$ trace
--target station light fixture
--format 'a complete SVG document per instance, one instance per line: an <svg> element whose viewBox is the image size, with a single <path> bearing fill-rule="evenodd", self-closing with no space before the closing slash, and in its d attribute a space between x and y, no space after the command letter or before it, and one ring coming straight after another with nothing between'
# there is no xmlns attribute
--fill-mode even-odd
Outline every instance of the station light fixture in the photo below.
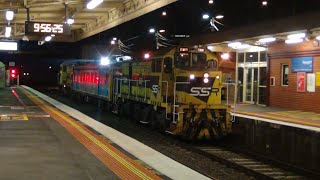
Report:
<svg viewBox="0 0 320 180"><path fill-rule="evenodd" d="M71 25L72 24L74 23L74 19L72 18L68 18L67 20L67 24Z"/></svg>
<svg viewBox="0 0 320 180"><path fill-rule="evenodd" d="M149 53L145 53L144 56L145 59L149 59L150 58L150 54Z"/></svg>
<svg viewBox="0 0 320 180"><path fill-rule="evenodd" d="M204 19L209 19L209 15L207 14L205 14L201 17Z"/></svg>
<svg viewBox="0 0 320 180"><path fill-rule="evenodd" d="M155 33L155 29L154 28L150 28L149 31L149 33Z"/></svg>
<svg viewBox="0 0 320 180"><path fill-rule="evenodd" d="M166 30L162 29L158 31L161 33L164 33L165 31Z"/></svg>
<svg viewBox="0 0 320 180"><path fill-rule="evenodd" d="M46 42L51 41L52 37L50 36L46 36L45 39Z"/></svg>
<svg viewBox="0 0 320 180"><path fill-rule="evenodd" d="M224 60L228 60L230 58L230 54L228 53L223 53L222 55L221 53L221 58Z"/></svg>
<svg viewBox="0 0 320 180"><path fill-rule="evenodd" d="M108 57L102 57L100 60L100 65L109 65L110 63L110 61Z"/></svg>
<svg viewBox="0 0 320 180"><path fill-rule="evenodd" d="M213 4L215 2L213 0L209 0L209 4Z"/></svg>
<svg viewBox="0 0 320 180"><path fill-rule="evenodd" d="M8 26L8 27L5 28L5 37L10 37L11 36L11 32L12 28Z"/></svg>
<svg viewBox="0 0 320 180"><path fill-rule="evenodd" d="M113 41L116 41L118 39L115 37L114 36Z"/></svg>
<svg viewBox="0 0 320 180"><path fill-rule="evenodd" d="M210 45L206 47L208 48L207 49L211 51L213 51L214 47Z"/></svg>
<svg viewBox="0 0 320 180"><path fill-rule="evenodd" d="M315 38L320 41L320 35Z"/></svg>
<svg viewBox="0 0 320 180"><path fill-rule="evenodd" d="M268 43L276 41L276 38L272 37L267 37L269 38L264 38L257 40L261 43Z"/></svg>
<svg viewBox="0 0 320 180"><path fill-rule="evenodd" d="M262 0L262 5L265 6L267 6L268 2L264 0L263 2Z"/></svg>
<svg viewBox="0 0 320 180"><path fill-rule="evenodd" d="M162 13L162 16L166 16L167 14L164 10Z"/></svg>
<svg viewBox="0 0 320 180"><path fill-rule="evenodd" d="M111 42L111 45L114 45L115 44L115 40L111 40L110 44Z"/></svg>
<svg viewBox="0 0 320 180"><path fill-rule="evenodd" d="M6 19L9 21L13 20L14 12L12 11L6 11Z"/></svg>
<svg viewBox="0 0 320 180"><path fill-rule="evenodd" d="M295 44L303 42L303 39L299 38L301 39L297 38L295 39L288 39L284 42L287 44Z"/></svg>
<svg viewBox="0 0 320 180"><path fill-rule="evenodd" d="M242 44L239 42L231 42L233 43L229 43L228 46L229 47L236 49L236 47L240 46Z"/></svg>
<svg viewBox="0 0 320 180"><path fill-rule="evenodd" d="M236 48L239 49L246 49L250 47L250 45L248 44L241 44L241 45Z"/></svg>
<svg viewBox="0 0 320 180"><path fill-rule="evenodd" d="M4 50L15 51L18 49L18 43L16 42L12 42L0 41L0 50Z"/></svg>
<svg viewBox="0 0 320 180"><path fill-rule="evenodd" d="M220 19L224 18L224 16L220 14L215 17L216 19Z"/></svg>
<svg viewBox="0 0 320 180"><path fill-rule="evenodd" d="M301 39L306 37L306 33L298 33L296 34L292 34L287 36L288 39Z"/></svg>
<svg viewBox="0 0 320 180"><path fill-rule="evenodd" d="M86 6L88 10L89 9L93 9L103 2L103 0L92 0L88 2Z"/></svg>

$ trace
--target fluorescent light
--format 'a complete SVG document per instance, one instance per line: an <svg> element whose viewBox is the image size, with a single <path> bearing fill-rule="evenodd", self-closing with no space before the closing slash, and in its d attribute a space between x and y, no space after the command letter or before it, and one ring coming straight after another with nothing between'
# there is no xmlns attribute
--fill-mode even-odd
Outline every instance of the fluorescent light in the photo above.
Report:
<svg viewBox="0 0 320 180"><path fill-rule="evenodd" d="M213 4L214 1L213 0L209 0L209 4Z"/></svg>
<svg viewBox="0 0 320 180"><path fill-rule="evenodd" d="M216 19L221 19L225 17L222 15L218 15L217 14Z"/></svg>
<svg viewBox="0 0 320 180"><path fill-rule="evenodd" d="M103 2L103 0L90 0L92 1L88 2L86 7L89 9L93 9Z"/></svg>
<svg viewBox="0 0 320 180"><path fill-rule="evenodd" d="M154 30L156 29L153 28L149 29L150 34L151 33L154 33L156 31Z"/></svg>
<svg viewBox="0 0 320 180"><path fill-rule="evenodd" d="M164 33L166 31L162 29L158 31L161 33Z"/></svg>
<svg viewBox="0 0 320 180"><path fill-rule="evenodd" d="M11 32L12 28L10 27L6 27L5 30L5 37L10 37L11 36Z"/></svg>
<svg viewBox="0 0 320 180"><path fill-rule="evenodd" d="M0 42L0 50L12 50L16 51L17 49L17 42Z"/></svg>
<svg viewBox="0 0 320 180"><path fill-rule="evenodd" d="M303 42L303 39L288 39L284 42L287 44L294 44Z"/></svg>
<svg viewBox="0 0 320 180"><path fill-rule="evenodd" d="M270 37L266 38L259 39L259 42L263 43L267 43L276 41L276 38Z"/></svg>
<svg viewBox="0 0 320 180"><path fill-rule="evenodd" d="M317 36L316 39L320 41L320 36Z"/></svg>
<svg viewBox="0 0 320 180"><path fill-rule="evenodd" d="M296 34L292 34L287 36L288 39L299 39L307 37L306 36L306 34L304 33L298 33Z"/></svg>
<svg viewBox="0 0 320 180"><path fill-rule="evenodd" d="M267 1L263 1L262 4L264 6L265 6L269 3Z"/></svg>
<svg viewBox="0 0 320 180"><path fill-rule="evenodd" d="M71 25L72 24L74 23L74 19L70 18L68 19L67 20L67 24Z"/></svg>
<svg viewBox="0 0 320 180"><path fill-rule="evenodd" d="M100 65L109 65L110 63L110 61L108 57L102 57L100 60Z"/></svg>
<svg viewBox="0 0 320 180"><path fill-rule="evenodd" d="M207 14L205 14L201 17L204 19L208 19L209 17L209 15Z"/></svg>
<svg viewBox="0 0 320 180"><path fill-rule="evenodd" d="M230 43L229 42L228 47L235 48L238 46L242 45L241 44L240 42L232 42L234 43Z"/></svg>
<svg viewBox="0 0 320 180"><path fill-rule="evenodd" d="M6 19L9 21L13 20L14 12L12 11L6 11Z"/></svg>
<svg viewBox="0 0 320 180"><path fill-rule="evenodd" d="M50 41L52 38L51 36L46 36L45 39L46 42Z"/></svg>
<svg viewBox="0 0 320 180"><path fill-rule="evenodd" d="M239 49L245 49L250 47L250 45L246 44L241 44L241 45L236 48Z"/></svg>

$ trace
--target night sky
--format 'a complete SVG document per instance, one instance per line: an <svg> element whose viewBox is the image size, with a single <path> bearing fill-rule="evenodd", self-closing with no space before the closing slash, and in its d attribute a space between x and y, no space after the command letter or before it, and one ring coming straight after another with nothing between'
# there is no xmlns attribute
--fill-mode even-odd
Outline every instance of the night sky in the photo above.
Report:
<svg viewBox="0 0 320 180"><path fill-rule="evenodd" d="M263 21L317 11L320 11L320 0L268 0L268 6L262 6L262 0L214 0L214 5L209 5L207 0L181 0L177 2L157 10L138 18L101 33L95 35L76 43L57 43L51 42L38 47L37 42L19 42L19 50L27 53L22 54L16 53L11 54L0 52L0 61L6 63L10 61L15 61L20 68L22 65L21 72L29 72L40 79L37 82L49 81L47 82L55 82L56 78L53 74L57 73L59 69L59 64L66 59L79 59L81 56L81 47L85 45L109 45L112 38L115 37L120 38L127 45L131 45L132 50L139 51L155 48L155 40L154 35L148 33L149 28L163 29L167 30L164 36L170 39L176 34L186 34L194 37L198 34L210 32L209 20L203 20L202 15L206 13L212 16L219 14L223 14L224 18L220 21L224 26L217 25L221 31ZM161 16L162 11L167 11L167 16ZM43 74L52 74L44 80ZM136 37L129 42L128 39ZM47 68L52 65L52 70Z"/></svg>

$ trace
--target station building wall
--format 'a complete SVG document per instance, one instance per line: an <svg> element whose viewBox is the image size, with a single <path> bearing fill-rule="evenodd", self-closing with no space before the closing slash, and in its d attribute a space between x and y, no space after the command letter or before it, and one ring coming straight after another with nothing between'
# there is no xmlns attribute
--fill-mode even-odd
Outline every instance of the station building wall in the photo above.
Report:
<svg viewBox="0 0 320 180"><path fill-rule="evenodd" d="M307 88L304 92L297 92L297 73L291 71L291 59L295 57L313 57L313 73L320 72L320 48L318 42L314 43L314 40L310 40L300 44L290 45L281 42L277 43L270 46L268 50L269 58L270 77L275 77L275 86L269 86L269 106L279 107L293 109L320 113L320 87L315 86L315 92L307 92ZM288 86L282 86L281 82L282 64L286 64L289 66L288 81L289 79ZM306 80L306 87L307 85L307 78Z"/></svg>

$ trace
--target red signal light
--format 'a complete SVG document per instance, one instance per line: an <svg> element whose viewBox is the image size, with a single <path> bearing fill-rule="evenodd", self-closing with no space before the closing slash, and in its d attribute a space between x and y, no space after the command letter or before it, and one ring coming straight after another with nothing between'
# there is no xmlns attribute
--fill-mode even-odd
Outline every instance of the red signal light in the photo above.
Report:
<svg viewBox="0 0 320 180"><path fill-rule="evenodd" d="M13 74L16 72L13 68L11 71L12 75Z"/></svg>
<svg viewBox="0 0 320 180"><path fill-rule="evenodd" d="M10 77L12 78L16 78L17 76L17 70L15 69L10 69Z"/></svg>

